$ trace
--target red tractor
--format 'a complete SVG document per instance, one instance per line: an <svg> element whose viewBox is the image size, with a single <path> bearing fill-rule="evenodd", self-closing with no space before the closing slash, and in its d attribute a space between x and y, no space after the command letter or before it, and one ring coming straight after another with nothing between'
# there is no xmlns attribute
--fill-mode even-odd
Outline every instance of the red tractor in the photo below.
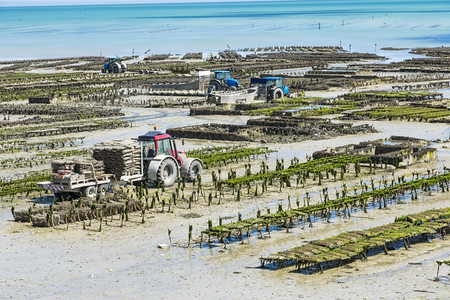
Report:
<svg viewBox="0 0 450 300"><path fill-rule="evenodd" d="M131 178L123 177L120 179L128 181L142 180L147 181L151 180L157 182L164 183L165 187L173 185L178 177L184 177L189 181L193 181L202 171L202 161L196 158L188 158L185 152L177 150L176 144L174 140L169 134L156 131L151 131L138 137L137 140L141 144L142 150L142 169L143 171L142 178L134 179L136 175L130 176Z"/></svg>

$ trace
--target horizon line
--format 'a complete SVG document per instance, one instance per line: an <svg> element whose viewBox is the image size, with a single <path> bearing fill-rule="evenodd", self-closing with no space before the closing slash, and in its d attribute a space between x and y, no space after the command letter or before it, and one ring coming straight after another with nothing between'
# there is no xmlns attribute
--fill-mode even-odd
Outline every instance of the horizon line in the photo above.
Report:
<svg viewBox="0 0 450 300"><path fill-rule="evenodd" d="M264 2L275 1L273 0L230 0L226 1L214 0L168 0L148 0L134 1L130 2L125 0L116 0L118 1L110 0L103 1L95 0L87 0L86 3L79 3L82 1L74 1L70 3L61 4L55 3L42 3L38 4L28 3L31 1L23 1L26 3L20 4L15 1L11 0L10 3L4 4L0 4L0 8L5 7L13 8L30 7L70 6L90 6L113 5L132 5L155 4L189 4L212 3L235 2ZM288 2L295 0L282 0Z"/></svg>

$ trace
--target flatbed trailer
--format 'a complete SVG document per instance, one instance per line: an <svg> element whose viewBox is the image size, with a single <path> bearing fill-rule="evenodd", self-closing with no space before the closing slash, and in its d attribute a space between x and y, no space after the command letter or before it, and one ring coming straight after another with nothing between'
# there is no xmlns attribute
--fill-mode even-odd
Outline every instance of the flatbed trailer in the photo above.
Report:
<svg viewBox="0 0 450 300"><path fill-rule="evenodd" d="M92 198L96 197L97 193L103 195L107 192L109 185L114 182L114 175L110 174L104 174L100 177L86 179L82 176L73 178L69 177L60 180L56 180L40 182L36 183L37 186L43 189L48 190L54 193L57 199L66 199L73 198L77 196L81 195Z"/></svg>

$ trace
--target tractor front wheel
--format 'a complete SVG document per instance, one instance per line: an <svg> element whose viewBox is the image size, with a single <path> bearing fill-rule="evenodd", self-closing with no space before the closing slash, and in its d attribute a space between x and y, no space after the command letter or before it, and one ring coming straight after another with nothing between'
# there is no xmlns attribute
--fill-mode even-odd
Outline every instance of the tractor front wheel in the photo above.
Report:
<svg viewBox="0 0 450 300"><path fill-rule="evenodd" d="M188 176L187 180L190 181L194 181L192 180L197 179L198 175L201 175L202 173L202 165L200 161L198 160L194 160L190 165L188 171Z"/></svg>
<svg viewBox="0 0 450 300"><path fill-rule="evenodd" d="M173 185L175 182L177 178L178 171L176 162L172 159L170 158L165 158L161 163L159 167L157 175L158 179L158 182L164 183L164 186L168 187Z"/></svg>

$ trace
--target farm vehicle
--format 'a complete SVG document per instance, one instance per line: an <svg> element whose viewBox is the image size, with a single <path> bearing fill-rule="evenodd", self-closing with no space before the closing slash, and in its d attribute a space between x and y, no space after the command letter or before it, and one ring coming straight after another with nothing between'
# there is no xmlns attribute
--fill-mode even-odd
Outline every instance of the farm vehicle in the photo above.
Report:
<svg viewBox="0 0 450 300"><path fill-rule="evenodd" d="M110 185L117 184L149 183L153 182L158 185L171 186L176 182L177 178L183 178L188 181L192 181L202 174L202 161L196 158L188 158L185 152L178 150L174 139L168 134L154 130L129 141L113 140L99 143L93 146L93 159L69 160L56 162L52 162L53 173L51 181L36 183L39 187L53 192L57 200L77 198L81 195L92 198L106 193Z"/></svg>
<svg viewBox="0 0 450 300"><path fill-rule="evenodd" d="M104 65L101 71L103 73L118 73L125 72L127 71L127 67L125 63L121 61L121 59L117 57L112 57L108 59L108 60Z"/></svg>
<svg viewBox="0 0 450 300"><path fill-rule="evenodd" d="M273 77L251 78L249 89L244 89L237 80L230 78L230 71L215 71L215 77L210 82L208 90L207 99L208 102L218 104L222 104L243 103L251 101L256 97L258 99L264 99L266 102L284 97L288 97L292 96L287 86L283 85L283 77Z"/></svg>
<svg viewBox="0 0 450 300"><path fill-rule="evenodd" d="M237 89L241 89L241 86L238 80L231 78L231 76L230 71L214 71L214 78L210 80L208 89L208 93L210 93L216 91L225 90L236 91Z"/></svg>
<svg viewBox="0 0 450 300"><path fill-rule="evenodd" d="M265 77L263 78L251 78L250 85L252 87L258 87L258 97L264 97L265 101L274 100L287 96L290 96L289 88L283 84L283 77Z"/></svg>

